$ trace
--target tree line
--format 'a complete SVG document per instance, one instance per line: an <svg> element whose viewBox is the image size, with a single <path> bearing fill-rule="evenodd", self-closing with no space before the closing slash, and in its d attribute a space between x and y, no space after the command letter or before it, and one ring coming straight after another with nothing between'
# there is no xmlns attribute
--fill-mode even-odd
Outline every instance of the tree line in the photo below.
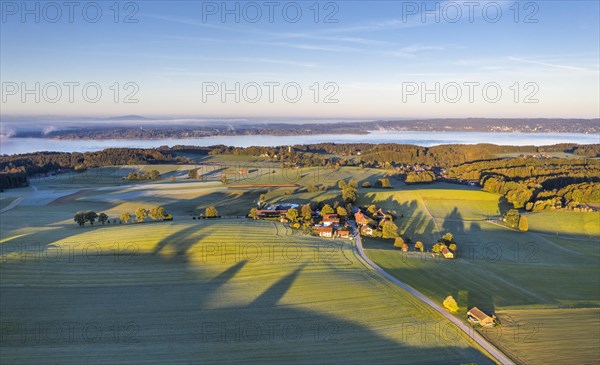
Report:
<svg viewBox="0 0 600 365"><path fill-rule="evenodd" d="M160 206L157 206L150 209L149 210L141 207L136 210L133 217L130 212L124 212L119 215L118 223L129 223L134 218L138 223L142 223L149 217L156 221L160 221L173 220L172 215L167 213L164 208ZM91 211L80 211L74 214L73 221L83 228L88 221L92 227L97 220L104 225L106 223L111 223L108 215L104 212L98 213ZM117 223L117 218L113 219L113 223Z"/></svg>

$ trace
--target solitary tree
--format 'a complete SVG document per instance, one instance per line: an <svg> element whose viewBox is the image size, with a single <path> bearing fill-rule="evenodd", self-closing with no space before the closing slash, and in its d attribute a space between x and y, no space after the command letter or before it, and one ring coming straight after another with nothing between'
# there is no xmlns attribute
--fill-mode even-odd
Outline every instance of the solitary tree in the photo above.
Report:
<svg viewBox="0 0 600 365"><path fill-rule="evenodd" d="M98 217L98 214L95 212L91 211L87 211L85 214L85 219L90 222L91 225L93 225L95 221Z"/></svg>
<svg viewBox="0 0 600 365"><path fill-rule="evenodd" d="M527 217L522 215L523 216L520 216L518 227L520 231L528 231L528 221Z"/></svg>
<svg viewBox="0 0 600 365"><path fill-rule="evenodd" d="M459 308L457 303L455 299L451 296L448 296L443 302L444 307L453 313L457 312Z"/></svg>
<svg viewBox="0 0 600 365"><path fill-rule="evenodd" d="M228 180L227 176L226 175L222 175L221 178L221 182L225 185L227 185L229 181Z"/></svg>
<svg viewBox="0 0 600 365"><path fill-rule="evenodd" d="M415 250L419 249L422 253L424 250L424 246L422 242L421 241L417 241L414 246Z"/></svg>
<svg viewBox="0 0 600 365"><path fill-rule="evenodd" d="M339 206L336 210L337 215L344 218L348 216L348 214L347 210L343 207Z"/></svg>
<svg viewBox="0 0 600 365"><path fill-rule="evenodd" d="M218 212L216 208L214 206L210 206L206 208L205 215L208 218L214 218L218 216Z"/></svg>
<svg viewBox="0 0 600 365"><path fill-rule="evenodd" d="M392 188L392 186L388 178L383 178L379 180L382 188Z"/></svg>
<svg viewBox="0 0 600 365"><path fill-rule="evenodd" d="M141 207L137 209L135 213L136 218L135 218L137 222L141 223L145 221L145 219L148 215L147 210Z"/></svg>
<svg viewBox="0 0 600 365"><path fill-rule="evenodd" d="M398 227L393 222L388 220L384 223L382 231L382 238L394 238L398 237Z"/></svg>
<svg viewBox="0 0 600 365"><path fill-rule="evenodd" d="M120 220L124 222L124 223L128 223L129 222L131 218L131 214L128 212L124 212L120 214Z"/></svg>
<svg viewBox="0 0 600 365"><path fill-rule="evenodd" d="M98 216L98 221L101 222L104 226L105 222L109 219L108 218L107 214L103 213L100 213Z"/></svg>
<svg viewBox="0 0 600 365"><path fill-rule="evenodd" d="M74 221L80 226L83 227L85 223L87 220L85 214L85 212L79 211L81 212L77 212L74 217Z"/></svg>

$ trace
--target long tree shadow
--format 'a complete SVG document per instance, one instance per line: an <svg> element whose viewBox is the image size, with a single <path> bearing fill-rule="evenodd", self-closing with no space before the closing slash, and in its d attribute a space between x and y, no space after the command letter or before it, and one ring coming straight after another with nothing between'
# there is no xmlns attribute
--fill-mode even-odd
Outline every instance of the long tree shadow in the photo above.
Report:
<svg viewBox="0 0 600 365"><path fill-rule="evenodd" d="M463 218L456 205L451 212L446 215L442 224L442 227L445 232L451 232L454 234L465 234L465 228Z"/></svg>
<svg viewBox="0 0 600 365"><path fill-rule="evenodd" d="M118 340L108 335L92 340L76 335L68 341L21 342L21 337L10 334L2 337L2 364L38 364L46 362L67 364L92 363L114 363L117 355L120 363L194 363L198 362L227 364L240 363L333 363L362 364L366 361L379 364L428 363L443 361L447 363L474 362L484 364L493 363L475 348L456 344L456 338L438 340L443 342L423 342L422 333L409 331L393 340L366 326L329 314L278 303L298 278L307 264L300 265L261 293L253 293L255 299L240 307L247 299L222 302L222 293L232 294L231 282L250 265L243 260L228 266L220 273L216 268L223 265L192 266L191 262L179 256L151 255L142 254L137 261L118 266L109 255L97 262L67 266L48 275L48 270L41 271L58 284L78 272L82 276L77 286L56 285L49 288L42 286L21 287L0 285L0 301L3 323L42 323L49 318L58 323L94 324L94 328L109 329L115 326L123 331ZM118 285L96 285L97 275L115 282L126 276L129 280ZM395 324L396 332L415 327L414 319ZM1 266L4 273L11 272L28 263L18 262ZM344 304L332 294L329 300L338 305ZM252 293L254 288L245 286L245 293ZM31 272L40 264L32 262ZM177 239L181 236L170 236L164 240ZM126 348L127 358L121 355Z"/></svg>
<svg viewBox="0 0 600 365"><path fill-rule="evenodd" d="M266 290L260 295L251 303L247 307L271 307L275 306L280 299L285 295L306 265L306 263L300 266L291 273L286 276L282 278Z"/></svg>

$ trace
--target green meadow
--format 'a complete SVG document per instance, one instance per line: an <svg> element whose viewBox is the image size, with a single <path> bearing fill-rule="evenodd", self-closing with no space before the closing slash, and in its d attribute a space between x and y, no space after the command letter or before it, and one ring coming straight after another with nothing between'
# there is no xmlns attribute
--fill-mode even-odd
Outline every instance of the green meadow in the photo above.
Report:
<svg viewBox="0 0 600 365"><path fill-rule="evenodd" d="M408 252L403 254L388 243L368 238L364 240L369 257L385 270L441 304L445 297L452 294L461 308L456 316L466 319L466 311L474 305L489 313L496 313L502 325L494 329L482 331L486 337L519 363L530 364L588 363L600 359L600 352L597 348L600 299L600 260L598 224L600 213L556 212L528 213L530 232L520 232L508 229L497 221L501 207L499 196L467 187L438 189L441 183L424 187L409 187L400 191L365 194L362 199L397 210L405 216L396 222L401 230L414 241L421 240L428 247L445 232L453 232L458 243L459 254L456 260L444 260L427 253ZM576 331L576 337L564 335ZM586 351L571 351L581 347Z"/></svg>
<svg viewBox="0 0 600 365"><path fill-rule="evenodd" d="M216 205L221 214L246 213L261 190L230 190L219 183L181 180L130 184L90 182L75 182L71 185L48 182L34 184L36 188L15 189L10 193L25 198L20 205L2 214L0 305L2 309L2 338L0 358L2 364L32 364L49 363L74 364L261 363L416 363L481 364L494 363L477 346L440 315L404 291L390 284L365 266L357 257L351 240L327 240L298 234L280 223L242 219L194 220L190 217L208 204ZM124 210L132 211L139 206L149 207L160 204L175 216L174 222L157 222L76 226L72 220L74 211L90 209L107 212L111 220ZM275 188L273 200L287 195Z"/></svg>
<svg viewBox="0 0 600 365"><path fill-rule="evenodd" d="M336 181L345 177L373 183L384 175L382 170L353 168L284 170L274 165L252 170L252 159L227 159L203 156L196 165L93 168L82 174L60 175L34 180L31 187L4 191L0 197L2 208L21 198L19 205L1 214L0 298L3 336L0 357L1 363L37 364L41 362L67 364L190 363L407 363L482 364L494 362L439 314L374 273L357 257L351 240L328 240L304 235L277 222L253 221L242 218L264 193L269 202L330 202L339 198ZM598 213L559 212L529 213L530 231L525 233L507 229L498 222L504 207L498 195L482 192L478 188L440 183L412 187L392 179L393 189L359 189L359 205L375 204L398 214L397 224L405 237L423 241L428 249L444 232L453 232L460 247L457 260L441 260L426 253L401 253L388 241L363 239L368 256L384 269L439 303L448 295L454 295L461 308L457 316L464 319L467 308L474 306L496 314L503 325L483 334L518 363L537 364L596 361L600 356L596 347L600 294L600 253L598 249ZM107 213L112 221L122 212L162 205L175 221L76 226L72 214L83 209ZM158 181L123 181L128 172L159 170L165 179ZM192 220L209 205L215 205L224 220ZM189 168L200 168L201 178L192 180L186 177ZM220 183L221 174L228 176L229 185ZM315 185L317 189L306 192L307 185ZM576 336L563 336L580 328Z"/></svg>

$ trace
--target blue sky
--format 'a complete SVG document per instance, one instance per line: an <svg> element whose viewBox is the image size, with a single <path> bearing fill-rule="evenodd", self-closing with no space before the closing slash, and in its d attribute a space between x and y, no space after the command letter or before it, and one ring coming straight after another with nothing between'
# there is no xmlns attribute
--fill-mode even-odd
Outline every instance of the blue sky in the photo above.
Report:
<svg viewBox="0 0 600 365"><path fill-rule="evenodd" d="M228 9L239 7L239 22L232 13L223 18L222 2L180 1L154 1L120 2L117 16L112 1L98 3L102 13L94 24L96 8L87 2L78 2L70 22L68 8L62 7L60 18L53 7L39 2L39 23L33 14L24 14L21 2L2 2L0 71L3 85L2 115L114 115L137 114L149 116L365 118L472 117L600 117L599 1L496 1L360 2L354 1L316 2L319 12L315 13L315 2L279 2L270 20L268 2L228 2ZM48 102L43 95L37 103L30 94L24 102L21 97L22 87L34 88L40 82L40 89L52 82L59 84L63 95L56 103ZM98 83L103 94L98 102L88 102L76 88L73 102L67 100L65 82ZM297 103L284 99L282 89L288 82L299 86L302 96ZM241 101L236 102L232 94L221 100L223 86L234 90L237 82ZM266 83L276 83L272 102L268 100ZM125 96L134 90L133 103L123 103ZM258 84L263 96L253 104L256 89ZM207 96L209 84L220 89ZM114 83L119 85L120 93L115 96ZM262 10L262 16L256 16L256 6ZM81 11L87 4L88 18ZM494 97L498 88L503 96ZM136 85L124 90L128 82ZM29 10L37 11L32 1Z"/></svg>

